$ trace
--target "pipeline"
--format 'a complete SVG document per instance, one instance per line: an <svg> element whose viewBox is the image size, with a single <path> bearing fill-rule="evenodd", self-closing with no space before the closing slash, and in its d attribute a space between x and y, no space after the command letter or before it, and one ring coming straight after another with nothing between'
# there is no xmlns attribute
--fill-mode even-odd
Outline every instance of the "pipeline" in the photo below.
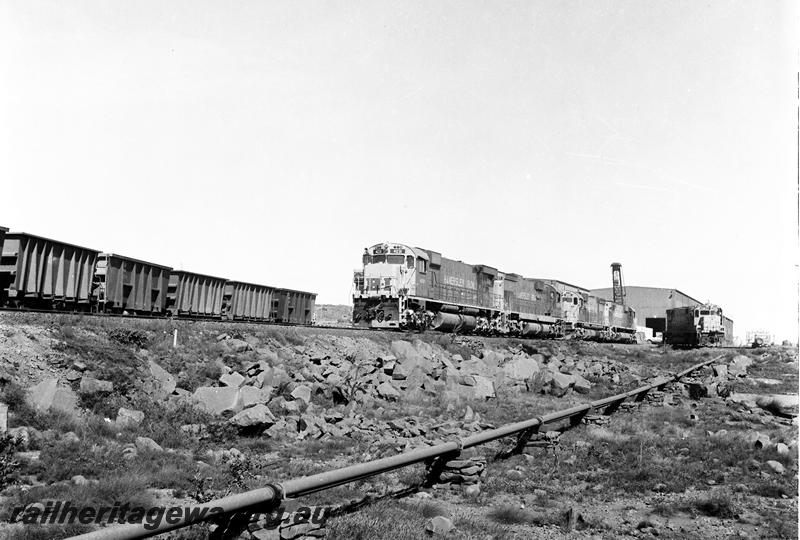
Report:
<svg viewBox="0 0 800 540"><path fill-rule="evenodd" d="M264 512L277 505L284 499L295 498L384 473L438 457L456 455L462 450L514 435L549 424L569 419L581 418L594 409L607 408L605 414L610 414L626 399L635 397L638 402L651 390L663 388L667 384L678 380L696 370L714 363L723 356L719 356L693 366L670 377L659 377L649 384L630 391L541 416L478 433L469 437L429 447L423 447L405 453L289 481L230 496L193 507L199 509L221 508L223 512L210 515L186 512L177 523L161 522L159 526L151 530L145 528L146 523L108 527L74 537L73 540L131 540L148 537L181 528L225 514L241 512Z"/></svg>

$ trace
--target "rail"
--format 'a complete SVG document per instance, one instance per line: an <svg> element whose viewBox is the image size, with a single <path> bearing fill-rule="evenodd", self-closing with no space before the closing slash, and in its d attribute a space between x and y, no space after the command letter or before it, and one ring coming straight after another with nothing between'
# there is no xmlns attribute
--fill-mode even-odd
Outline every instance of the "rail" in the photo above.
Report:
<svg viewBox="0 0 800 540"><path fill-rule="evenodd" d="M222 515L243 512L265 512L286 499L295 498L384 473L439 457L457 455L462 450L514 435L520 435L521 440L544 425L569 420L572 425L577 425L586 414L595 409L605 409L603 414L610 415L627 399L632 397L641 402L652 389L658 389L718 360L717 357L690 367L672 376L656 378L651 384L585 404L489 430L464 438L434 446L417 449L401 454L276 484L269 484L265 487L243 493L232 495L193 507L197 512L187 512L183 516L204 516L200 517L184 517L177 523L162 522L157 528L151 530L145 529L144 524L132 524L110 527L73 537L76 540L128 540L146 538L181 528ZM207 515L212 508L219 508L223 511Z"/></svg>

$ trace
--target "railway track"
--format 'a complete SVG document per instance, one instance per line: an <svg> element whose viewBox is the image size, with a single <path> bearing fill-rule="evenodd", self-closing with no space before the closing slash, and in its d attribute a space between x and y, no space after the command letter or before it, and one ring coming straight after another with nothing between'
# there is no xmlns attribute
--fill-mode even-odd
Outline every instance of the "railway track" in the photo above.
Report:
<svg viewBox="0 0 800 540"><path fill-rule="evenodd" d="M108 317L122 319L151 320L191 322L211 322L234 325L243 324L265 326L320 329L325 330L364 331L380 333L425 335L427 331L406 330L391 328L368 328L348 326L324 325L315 324L311 325L270 321L230 319L224 319L211 317L126 314L102 312L59 311L43 309L4 307L0 307L0 313L32 313L50 315L58 315L100 317ZM553 341L576 341L571 336L550 338L529 338L518 336L488 335L478 334L462 334L430 331L436 335L472 337L478 337L484 339L496 340L512 338L517 339ZM750 350L750 346L721 346L711 348L715 350ZM615 345L638 345L635 343L618 343Z"/></svg>

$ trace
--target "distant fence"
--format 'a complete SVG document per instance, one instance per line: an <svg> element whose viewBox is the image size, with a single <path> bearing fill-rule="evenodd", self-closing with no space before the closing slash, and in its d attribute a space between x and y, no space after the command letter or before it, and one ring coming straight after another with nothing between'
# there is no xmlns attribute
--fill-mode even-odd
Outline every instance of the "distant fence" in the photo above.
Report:
<svg viewBox="0 0 800 540"><path fill-rule="evenodd" d="M193 512L186 512L178 523L162 522L158 527L148 530L141 524L130 524L99 529L73 538L83 540L122 540L146 538L225 515L237 513L266 513L287 499L292 499L437 458L446 457L451 459L465 449L514 435L518 436L517 443L511 453L522 450L531 436L538 432L542 426L568 420L572 426L577 426L590 411L602 409L605 415L613 414L626 399L633 398L637 402L641 402L651 390L658 389L718 360L715 358L695 365L670 377L660 377L650 384L633 390L567 409L486 431L464 438L434 446L417 449L401 454L276 484L269 484L262 488L229 496L192 507ZM207 514L213 507L217 513Z"/></svg>

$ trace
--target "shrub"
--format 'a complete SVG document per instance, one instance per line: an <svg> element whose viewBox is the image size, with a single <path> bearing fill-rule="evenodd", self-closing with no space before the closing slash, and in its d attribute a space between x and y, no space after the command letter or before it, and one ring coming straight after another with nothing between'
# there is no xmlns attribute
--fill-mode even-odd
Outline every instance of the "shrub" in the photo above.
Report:
<svg viewBox="0 0 800 540"><path fill-rule="evenodd" d="M112 341L122 345L131 345L137 348L144 348L148 341L148 336L146 332L137 329L121 328L116 328L111 330L108 334L109 339Z"/></svg>

